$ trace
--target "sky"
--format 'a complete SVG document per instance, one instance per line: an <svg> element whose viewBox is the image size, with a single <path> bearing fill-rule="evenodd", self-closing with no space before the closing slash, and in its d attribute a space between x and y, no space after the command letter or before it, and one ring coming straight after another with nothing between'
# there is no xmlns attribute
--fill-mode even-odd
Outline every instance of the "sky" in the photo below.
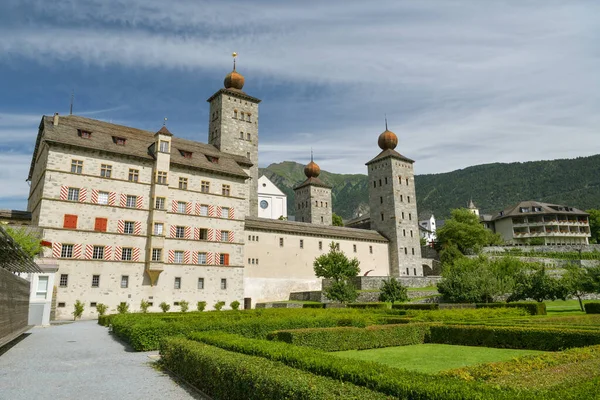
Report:
<svg viewBox="0 0 600 400"><path fill-rule="evenodd" d="M513 0L379 0L375 2L347 0L314 1L88 0L1 0L0 11L0 209L26 209L29 187L26 181L41 115L68 114L71 94L74 90L74 114L153 131L159 130L166 116L169 130L176 136L207 142L208 98L223 85L223 79L232 67L231 52L238 52L237 70L245 76L244 92L261 99L259 125L259 166L289 160L307 163L312 149L321 168L335 173L367 173L364 163L378 154L377 137L385 129L384 116L399 139L397 151L415 160L416 174L445 172L478 164L577 157L596 154L600 143L600 1Z"/></svg>

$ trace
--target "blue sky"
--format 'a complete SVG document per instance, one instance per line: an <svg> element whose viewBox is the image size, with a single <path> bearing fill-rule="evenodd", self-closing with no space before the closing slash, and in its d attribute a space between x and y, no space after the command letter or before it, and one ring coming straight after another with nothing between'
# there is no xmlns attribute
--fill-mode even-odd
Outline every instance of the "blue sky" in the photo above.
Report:
<svg viewBox="0 0 600 400"><path fill-rule="evenodd" d="M567 158L595 154L600 143L600 1L495 1L467 0L291 1L38 0L3 0L0 5L0 144L0 208L25 209L29 187L25 181L41 115L68 114L71 89L75 91L74 113L149 130L158 130L167 116L169 129L178 136L205 142L207 137L208 106L205 100L222 86L223 77L231 70L231 51L239 52L238 69L246 78L245 92L262 100L260 111L260 166L291 159L305 164L312 148L322 169L340 173L367 173L364 163L378 153L376 141L384 127L383 114L400 140L397 150L415 160L418 174L444 172L482 163Z"/></svg>

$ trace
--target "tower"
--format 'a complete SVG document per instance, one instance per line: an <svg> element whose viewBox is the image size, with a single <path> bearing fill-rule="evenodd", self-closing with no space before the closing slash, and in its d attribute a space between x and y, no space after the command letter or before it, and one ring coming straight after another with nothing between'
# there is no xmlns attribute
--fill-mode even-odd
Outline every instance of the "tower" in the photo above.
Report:
<svg viewBox="0 0 600 400"><path fill-rule="evenodd" d="M258 171L258 106L261 100L248 95L242 90L245 81L243 76L237 72L235 60L237 54L233 53L234 60L233 69L224 79L224 88L220 89L207 100L210 104L208 132L208 143L213 145L222 152L240 156L238 161L251 178L247 183L249 204L248 216L258 216L258 197L257 193Z"/></svg>
<svg viewBox="0 0 600 400"><path fill-rule="evenodd" d="M479 210L474 203L472 199L470 199L470 200L467 207L470 212L477 216L479 216Z"/></svg>
<svg viewBox="0 0 600 400"><path fill-rule="evenodd" d="M320 167L313 161L312 152L310 163L306 165L304 172L307 178L304 182L298 185L294 188L296 209L295 214L296 221L305 222L322 225L332 225L332 216L331 187L321 181L318 177L320 174Z"/></svg>
<svg viewBox="0 0 600 400"><path fill-rule="evenodd" d="M367 163L369 183L369 197L371 228L378 231L389 240L390 276L423 276L416 200L415 193L413 165L414 161L400 154L394 150L398 143L398 138L394 133L388 130L386 121L386 130L379 136L378 144L382 151L374 158Z"/></svg>

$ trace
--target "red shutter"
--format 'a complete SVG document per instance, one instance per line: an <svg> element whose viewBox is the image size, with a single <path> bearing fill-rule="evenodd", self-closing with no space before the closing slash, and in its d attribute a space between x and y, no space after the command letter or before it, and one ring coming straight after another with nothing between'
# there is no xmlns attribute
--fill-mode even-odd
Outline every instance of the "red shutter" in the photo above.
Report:
<svg viewBox="0 0 600 400"><path fill-rule="evenodd" d="M64 223L63 227L66 228L76 229L77 227L77 215L73 215L65 214L64 217Z"/></svg>
<svg viewBox="0 0 600 400"><path fill-rule="evenodd" d="M107 219L105 218L96 218L95 221L95 227L94 229L95 231L106 232L107 228Z"/></svg>
<svg viewBox="0 0 600 400"><path fill-rule="evenodd" d="M223 265L229 265L229 254L223 254L224 258L224 262Z"/></svg>

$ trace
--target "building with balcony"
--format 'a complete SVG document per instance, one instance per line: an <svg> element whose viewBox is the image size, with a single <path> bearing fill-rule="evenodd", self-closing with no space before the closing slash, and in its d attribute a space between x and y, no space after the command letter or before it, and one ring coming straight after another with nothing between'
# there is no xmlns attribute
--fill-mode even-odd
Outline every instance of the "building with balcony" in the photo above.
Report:
<svg viewBox="0 0 600 400"><path fill-rule="evenodd" d="M500 234L507 244L521 245L532 244L548 245L587 244L590 236L590 229L588 215L585 211L564 205L551 204L532 201L523 201L498 213L491 221L485 221L491 229Z"/></svg>

